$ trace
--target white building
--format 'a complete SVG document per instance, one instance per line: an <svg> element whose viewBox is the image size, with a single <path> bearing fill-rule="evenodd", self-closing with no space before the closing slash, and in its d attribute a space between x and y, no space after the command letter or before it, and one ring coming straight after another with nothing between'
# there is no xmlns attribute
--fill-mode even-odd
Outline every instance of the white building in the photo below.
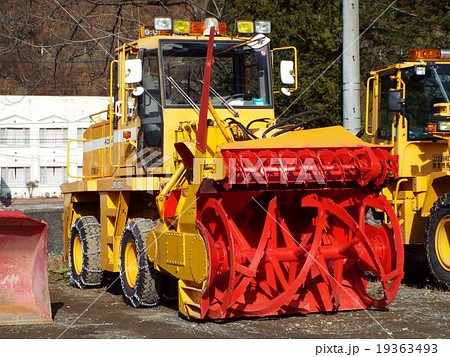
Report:
<svg viewBox="0 0 450 357"><path fill-rule="evenodd" d="M61 195L60 186L63 182L75 181L66 174L67 161L67 143L69 139L82 138L83 131L92 124L89 115L105 110L109 102L108 97L82 97L68 96L64 97L50 96L0 96L0 150L1 198L30 198L29 182L38 182L32 193L32 197L57 197ZM72 142L70 153L70 175L81 175L82 159L82 142Z"/></svg>

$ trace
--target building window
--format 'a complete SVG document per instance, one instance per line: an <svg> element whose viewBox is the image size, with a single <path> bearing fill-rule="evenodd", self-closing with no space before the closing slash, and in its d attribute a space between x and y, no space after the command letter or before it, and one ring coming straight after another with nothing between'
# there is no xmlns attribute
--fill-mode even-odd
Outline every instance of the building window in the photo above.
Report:
<svg viewBox="0 0 450 357"><path fill-rule="evenodd" d="M77 138L79 139L83 138L83 133L88 129L86 128L77 128Z"/></svg>
<svg viewBox="0 0 450 357"><path fill-rule="evenodd" d="M30 128L0 128L0 144L15 145L30 145Z"/></svg>
<svg viewBox="0 0 450 357"><path fill-rule="evenodd" d="M40 170L40 184L47 185L58 185L58 186L63 183L68 181L67 172L66 173L66 168L65 166L63 167L41 167Z"/></svg>
<svg viewBox="0 0 450 357"><path fill-rule="evenodd" d="M88 129L86 128L77 128L77 137L78 139L82 139L83 137L83 133ZM83 142L81 141L79 141L77 145L79 146L77 147L81 147L83 146Z"/></svg>
<svg viewBox="0 0 450 357"><path fill-rule="evenodd" d="M2 185L7 186L25 186L30 180L30 167L3 167L1 170L1 180Z"/></svg>
<svg viewBox="0 0 450 357"><path fill-rule="evenodd" d="M68 140L68 129L66 128L40 128L40 144L43 145L57 145L66 144Z"/></svg>

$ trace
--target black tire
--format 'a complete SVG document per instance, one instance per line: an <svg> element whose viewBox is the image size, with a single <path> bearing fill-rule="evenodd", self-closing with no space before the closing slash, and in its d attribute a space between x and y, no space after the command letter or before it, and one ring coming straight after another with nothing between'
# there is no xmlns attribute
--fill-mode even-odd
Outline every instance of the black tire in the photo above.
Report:
<svg viewBox="0 0 450 357"><path fill-rule="evenodd" d="M450 194L445 194L438 199L434 204L432 208L425 228L426 242L425 241L428 262L431 271L437 280L445 284L450 285L450 200Z"/></svg>
<svg viewBox="0 0 450 357"><path fill-rule="evenodd" d="M81 289L88 287L95 287L101 285L103 278L103 270L101 269L100 226L95 217L91 216L85 216L76 219L72 227L69 250L69 270L70 280L73 285Z"/></svg>
<svg viewBox="0 0 450 357"><path fill-rule="evenodd" d="M152 263L148 260L146 243L148 232L154 229L156 223L148 219L132 219L127 225L123 232L120 244L120 262L119 267L121 284L125 299L132 307L155 306L160 302L162 296L162 274L155 270ZM132 258L133 253L132 249L134 249L136 263ZM132 265L137 264L137 266Z"/></svg>

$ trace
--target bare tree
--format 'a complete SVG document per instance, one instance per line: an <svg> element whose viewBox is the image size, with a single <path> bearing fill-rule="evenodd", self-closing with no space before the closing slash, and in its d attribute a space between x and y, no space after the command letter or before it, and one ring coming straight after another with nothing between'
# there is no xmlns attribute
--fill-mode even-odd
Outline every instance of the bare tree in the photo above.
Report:
<svg viewBox="0 0 450 357"><path fill-rule="evenodd" d="M19 2L12 0L3 0L0 4L0 94L100 95L107 95L107 75L109 62L114 56L114 48L138 37L140 25L152 23L153 17L158 16L196 20L216 15L208 10L211 0L133 0L129 1L119 0L31 0Z"/></svg>

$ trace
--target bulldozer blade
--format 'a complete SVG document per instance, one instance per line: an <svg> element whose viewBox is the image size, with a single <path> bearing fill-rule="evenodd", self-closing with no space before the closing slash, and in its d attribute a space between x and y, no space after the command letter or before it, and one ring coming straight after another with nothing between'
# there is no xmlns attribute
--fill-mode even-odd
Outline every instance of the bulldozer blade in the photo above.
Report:
<svg viewBox="0 0 450 357"><path fill-rule="evenodd" d="M47 224L27 217L22 212L0 211L0 325L32 324L52 322L49 292L48 287L47 264L46 248L47 242Z"/></svg>

